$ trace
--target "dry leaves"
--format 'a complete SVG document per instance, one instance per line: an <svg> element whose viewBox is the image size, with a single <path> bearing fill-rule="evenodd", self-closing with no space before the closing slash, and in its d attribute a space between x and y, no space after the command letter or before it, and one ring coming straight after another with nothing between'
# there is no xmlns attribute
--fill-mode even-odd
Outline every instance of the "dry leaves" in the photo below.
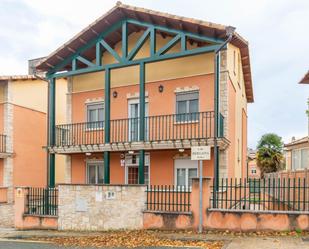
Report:
<svg viewBox="0 0 309 249"><path fill-rule="evenodd" d="M186 247L197 247L207 249L221 249L224 243L220 242L216 242L194 241L186 241L178 239L172 239L159 237L157 233L149 231L142 230L140 231L125 231L109 232L105 232L98 236L67 237L43 238L39 239L42 240L53 242L62 246L69 246L92 247L122 247L131 248L138 247L161 246Z"/></svg>

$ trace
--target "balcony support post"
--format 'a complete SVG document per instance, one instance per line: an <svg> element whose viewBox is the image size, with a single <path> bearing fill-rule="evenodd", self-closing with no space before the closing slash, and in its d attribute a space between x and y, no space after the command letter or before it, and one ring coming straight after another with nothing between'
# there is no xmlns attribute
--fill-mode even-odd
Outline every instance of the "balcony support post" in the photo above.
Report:
<svg viewBox="0 0 309 249"><path fill-rule="evenodd" d="M104 106L105 113L104 126L104 139L105 144L109 144L110 142L110 84L110 68L106 68L105 73L105 87ZM110 152L105 150L104 155L104 183L106 184L110 184Z"/></svg>
<svg viewBox="0 0 309 249"><path fill-rule="evenodd" d="M49 147L51 147L55 145L55 114L56 107L55 109L56 87L56 79L53 77L48 79L48 131L48 143ZM47 180L49 188L50 187L54 187L55 185L55 154L48 151L48 175Z"/></svg>
<svg viewBox="0 0 309 249"><path fill-rule="evenodd" d="M145 142L145 63L141 63L140 66L140 83L139 88L140 86L139 99L139 118L140 116L139 123L139 141L143 142L144 140ZM140 150L139 155L139 166L138 170L139 180L139 184L143 184L145 183L144 174L145 156L145 152L144 150Z"/></svg>

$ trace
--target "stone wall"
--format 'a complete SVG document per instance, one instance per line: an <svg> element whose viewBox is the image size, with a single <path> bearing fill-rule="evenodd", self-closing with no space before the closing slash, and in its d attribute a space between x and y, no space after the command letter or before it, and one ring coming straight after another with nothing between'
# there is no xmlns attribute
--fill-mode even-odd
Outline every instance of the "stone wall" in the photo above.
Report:
<svg viewBox="0 0 309 249"><path fill-rule="evenodd" d="M11 203L7 204L0 204L0 227L13 227L14 225L14 205Z"/></svg>
<svg viewBox="0 0 309 249"><path fill-rule="evenodd" d="M58 186L59 190L58 230L74 230L95 231L121 229L143 229L143 212L145 208L146 198L146 186L130 185L76 185L62 184Z"/></svg>

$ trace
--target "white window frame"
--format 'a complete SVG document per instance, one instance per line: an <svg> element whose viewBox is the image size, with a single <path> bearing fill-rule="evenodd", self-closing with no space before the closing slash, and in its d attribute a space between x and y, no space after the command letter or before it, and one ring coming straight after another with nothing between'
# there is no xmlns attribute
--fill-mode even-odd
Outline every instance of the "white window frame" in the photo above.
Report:
<svg viewBox="0 0 309 249"><path fill-rule="evenodd" d="M309 147L303 147L305 148L294 149L292 150L291 155L291 160L292 170L302 170L308 168L309 165L302 165L302 150L309 150ZM294 153L297 152L299 153L298 163L297 168L295 167L294 162L294 157L293 153ZM308 161L309 163L309 160Z"/></svg>
<svg viewBox="0 0 309 249"><path fill-rule="evenodd" d="M186 158L184 159L175 159L174 162L174 179L175 187L179 188L178 187L177 178L177 169L186 169L185 174L186 174L186 178L185 181L186 187L189 187L189 173L188 175L189 169L196 169L197 171L197 177L199 177L198 162L199 161L195 161L193 162L197 165L194 167L188 167L187 165L177 166L176 164L176 160L190 160L190 158ZM191 189L191 186L190 187Z"/></svg>
<svg viewBox="0 0 309 249"><path fill-rule="evenodd" d="M105 106L104 101L94 101L92 102L86 103L86 121L87 123L86 130L104 130L105 114ZM90 121L89 118L89 110L88 108L92 106L98 106L103 107L103 120L101 121L97 120L99 121ZM93 122L103 122L103 126L101 127L94 127L94 128L87 126L89 125L87 124Z"/></svg>
<svg viewBox="0 0 309 249"><path fill-rule="evenodd" d="M190 100L194 100L193 99L181 100L177 100L177 96L185 95L188 94L192 94L197 93L197 112L193 112L196 113L198 113L200 110L200 91L198 90L191 90L189 91L177 92L175 98L175 103L176 123L191 123L198 122L199 120L199 115L197 115L196 119L189 120L187 121L177 120L177 115L181 115L190 114ZM178 102L180 102L181 101L186 101L186 112L184 113L179 113Z"/></svg>
<svg viewBox="0 0 309 249"><path fill-rule="evenodd" d="M130 156L134 155L139 156L137 153L131 154L127 153L126 155L125 153L125 184L128 184L128 167L138 167L139 165L139 159L136 160L136 164L131 164L127 163L127 157ZM150 157L150 153L145 153L145 166L148 166L148 184L150 187L151 183L151 168Z"/></svg>
<svg viewBox="0 0 309 249"><path fill-rule="evenodd" d="M89 176L88 174L89 166L92 165L96 164L96 183L94 184L102 184L102 183L98 183L98 166L102 165L103 167L102 166L103 173L103 184L104 182L104 160L87 160L86 163L86 178L85 180L86 184L92 184L94 183L89 183Z"/></svg>

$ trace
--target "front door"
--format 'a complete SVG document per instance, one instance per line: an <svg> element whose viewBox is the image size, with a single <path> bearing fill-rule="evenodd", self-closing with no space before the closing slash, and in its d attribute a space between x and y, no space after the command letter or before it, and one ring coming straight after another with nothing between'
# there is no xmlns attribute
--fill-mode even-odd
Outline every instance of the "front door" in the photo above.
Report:
<svg viewBox="0 0 309 249"><path fill-rule="evenodd" d="M128 125L129 131L128 133L129 137L129 141L138 141L139 139L139 100L137 99L133 99L135 100L130 100L128 104L129 104L128 109L128 120L129 124ZM145 140L148 136L148 124L147 120L149 119L146 119L145 126ZM145 117L148 117L148 104L146 101L145 106Z"/></svg>

